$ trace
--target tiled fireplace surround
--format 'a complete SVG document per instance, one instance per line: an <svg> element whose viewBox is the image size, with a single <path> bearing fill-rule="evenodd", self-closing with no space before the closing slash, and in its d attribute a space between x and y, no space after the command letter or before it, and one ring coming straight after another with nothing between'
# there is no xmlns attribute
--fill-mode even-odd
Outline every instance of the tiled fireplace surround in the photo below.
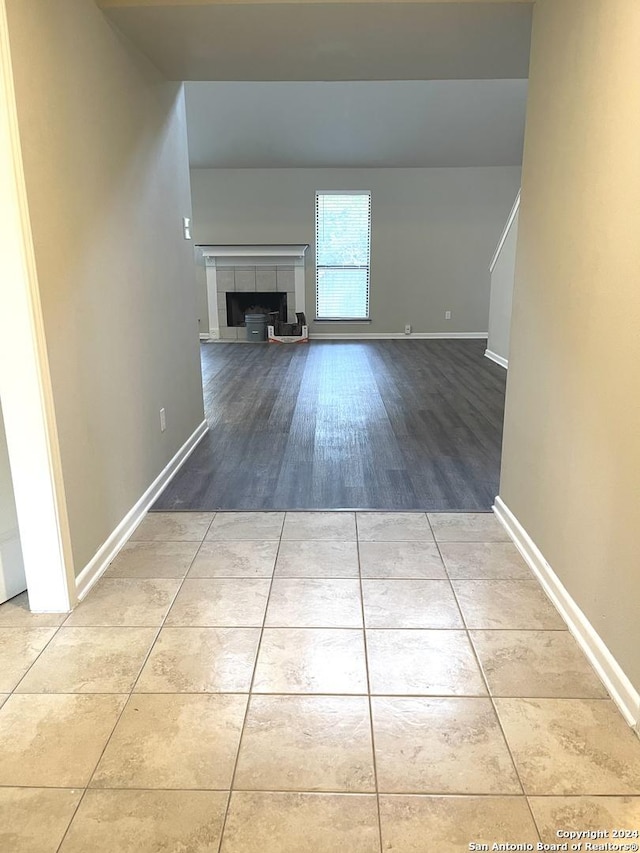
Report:
<svg viewBox="0 0 640 853"><path fill-rule="evenodd" d="M209 305L209 340L245 340L246 334L244 327L229 327L227 323L226 292L287 292L288 322L295 322L295 312L305 312L305 254L308 244L291 245L253 245L201 246L206 268L208 301Z"/></svg>

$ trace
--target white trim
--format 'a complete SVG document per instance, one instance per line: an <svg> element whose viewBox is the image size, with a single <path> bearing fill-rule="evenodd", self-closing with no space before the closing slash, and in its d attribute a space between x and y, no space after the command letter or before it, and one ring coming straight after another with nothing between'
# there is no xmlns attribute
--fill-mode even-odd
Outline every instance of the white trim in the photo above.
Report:
<svg viewBox="0 0 640 853"><path fill-rule="evenodd" d="M243 268L262 267L291 267L304 266L304 258L287 256L226 256L221 258L207 255L205 259L207 264L213 264L219 268L232 268L239 267Z"/></svg>
<svg viewBox="0 0 640 853"><path fill-rule="evenodd" d="M511 538L565 622L584 653L630 726L637 726L640 720L640 695L620 666L606 645L555 573L529 535L501 498L497 495L493 509L495 514Z"/></svg>
<svg viewBox="0 0 640 853"><path fill-rule="evenodd" d="M508 359L492 351L493 350L486 349L484 355L489 359L506 369L508 369Z"/></svg>
<svg viewBox="0 0 640 853"><path fill-rule="evenodd" d="M304 258L308 244L248 244L246 245L198 245L197 248L201 249L205 258L249 258L259 257L270 258L279 257L287 259L298 258Z"/></svg>
<svg viewBox="0 0 640 853"><path fill-rule="evenodd" d="M294 265L294 282L295 304L294 308L296 313L306 313L306 287L305 268L304 259Z"/></svg>
<svg viewBox="0 0 640 853"><path fill-rule="evenodd" d="M207 431L207 422L203 421L182 446L136 503L129 511L89 562L76 578L76 589L78 600L83 599L107 568L140 523L149 509L194 450Z"/></svg>
<svg viewBox="0 0 640 853"><path fill-rule="evenodd" d="M205 270L207 291L208 311L209 337L215 339L220 338L217 284L217 276L215 259L212 258L208 259L205 256Z"/></svg>
<svg viewBox="0 0 640 853"><path fill-rule="evenodd" d="M211 340L211 334L209 333L201 333L203 332L199 333L199 339L206 342Z"/></svg>
<svg viewBox="0 0 640 853"><path fill-rule="evenodd" d="M17 514L30 606L34 612L67 612L75 601L74 570L56 419L25 182L14 88L5 0L0 0L0 222L0 357L0 387Z"/></svg>
<svg viewBox="0 0 640 853"><path fill-rule="evenodd" d="M520 190L519 190L506 223L489 267L489 271L492 272L496 264L502 249L519 208L520 204Z"/></svg>
<svg viewBox="0 0 640 853"><path fill-rule="evenodd" d="M325 333L311 332L309 338L317 340L325 340L396 339L410 340L417 339L487 339L487 332L415 332L407 335L403 332L385 333L367 332L340 333L336 332Z"/></svg>

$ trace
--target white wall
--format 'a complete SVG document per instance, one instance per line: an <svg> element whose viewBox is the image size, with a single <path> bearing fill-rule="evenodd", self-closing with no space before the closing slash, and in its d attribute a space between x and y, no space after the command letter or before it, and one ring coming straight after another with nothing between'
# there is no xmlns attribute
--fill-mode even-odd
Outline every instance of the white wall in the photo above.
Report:
<svg viewBox="0 0 640 853"><path fill-rule="evenodd" d="M311 323L312 333L403 333L406 322L411 324L415 332L487 332L489 305L489 263L519 186L520 168L514 167L442 169L247 169L243 170L197 169L191 171L194 229L194 240L201 244L268 243L310 243L307 264L307 318L313 320L315 310L314 223L315 191L337 189L372 191L371 324ZM453 313L450 322L443 319L446 309Z"/></svg>
<svg viewBox="0 0 640 853"><path fill-rule="evenodd" d="M22 154L51 377L75 572L79 573L203 419L192 243L183 240L181 217L191 215L183 86L165 81L151 64L119 36L92 0L8 0L7 7ZM166 407L167 430L160 433L159 408Z"/></svg>
<svg viewBox="0 0 640 853"><path fill-rule="evenodd" d="M516 252L519 211L516 209L515 213L508 224L508 228L500 247L491 274L489 322L489 333L487 347L487 354L507 366L508 361L513 291L515 274Z"/></svg>

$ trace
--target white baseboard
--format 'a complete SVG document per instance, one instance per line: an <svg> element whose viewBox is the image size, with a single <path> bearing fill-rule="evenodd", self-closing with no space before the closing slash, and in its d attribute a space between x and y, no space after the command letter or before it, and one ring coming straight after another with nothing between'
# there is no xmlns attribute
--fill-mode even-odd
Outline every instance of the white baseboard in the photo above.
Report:
<svg viewBox="0 0 640 853"><path fill-rule="evenodd" d="M333 332L325 333L315 332L309 333L309 338L315 340L371 340L400 339L413 340L438 339L487 339L488 332L437 332L433 333L417 332L407 335L402 332L392 333L352 332L347 333ZM222 339L217 335L200 333L200 340L204 342L239 343L247 343L247 340ZM494 360L501 358L497 355Z"/></svg>
<svg viewBox="0 0 640 853"><path fill-rule="evenodd" d="M486 349L484 355L489 359L506 369L508 369L508 359L507 359L488 349Z"/></svg>
<svg viewBox="0 0 640 853"><path fill-rule="evenodd" d="M630 726L637 728L640 721L640 694L633 685L601 638L560 580L526 531L499 496L495 500L493 510L562 617L584 653Z"/></svg>
<svg viewBox="0 0 640 853"><path fill-rule="evenodd" d="M347 333L331 332L327 333L311 332L310 338L316 340L351 340L404 339L408 340L417 339L487 339L487 332L414 332L408 335L402 332L386 333L362 332Z"/></svg>
<svg viewBox="0 0 640 853"><path fill-rule="evenodd" d="M150 507L194 450L207 431L207 422L203 421L182 446L136 503L129 511L89 562L76 578L76 589L78 600L83 599L97 581L140 523Z"/></svg>

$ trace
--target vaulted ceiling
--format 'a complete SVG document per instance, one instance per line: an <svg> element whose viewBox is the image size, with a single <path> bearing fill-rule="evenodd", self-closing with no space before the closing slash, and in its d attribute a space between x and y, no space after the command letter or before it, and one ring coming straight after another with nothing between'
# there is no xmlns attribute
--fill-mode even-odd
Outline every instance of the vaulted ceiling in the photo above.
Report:
<svg viewBox="0 0 640 853"><path fill-rule="evenodd" d="M195 167L493 166L521 164L532 11L531 0L439 0L350 0L284 0L97 0L110 19L170 79L187 81L187 109L191 164Z"/></svg>
<svg viewBox="0 0 640 853"><path fill-rule="evenodd" d="M252 83L187 83L187 112L190 155L192 167L248 168L252 167L420 167L521 165L527 86L527 80L469 81L440 81Z"/></svg>
<svg viewBox="0 0 640 853"><path fill-rule="evenodd" d="M356 2L228 2L181 2L177 0L101 0L100 5L121 31L134 41L171 80L290 80L375 80L510 79L527 77L532 8L530 2L427 2L420 0L409 2L360 0Z"/></svg>

